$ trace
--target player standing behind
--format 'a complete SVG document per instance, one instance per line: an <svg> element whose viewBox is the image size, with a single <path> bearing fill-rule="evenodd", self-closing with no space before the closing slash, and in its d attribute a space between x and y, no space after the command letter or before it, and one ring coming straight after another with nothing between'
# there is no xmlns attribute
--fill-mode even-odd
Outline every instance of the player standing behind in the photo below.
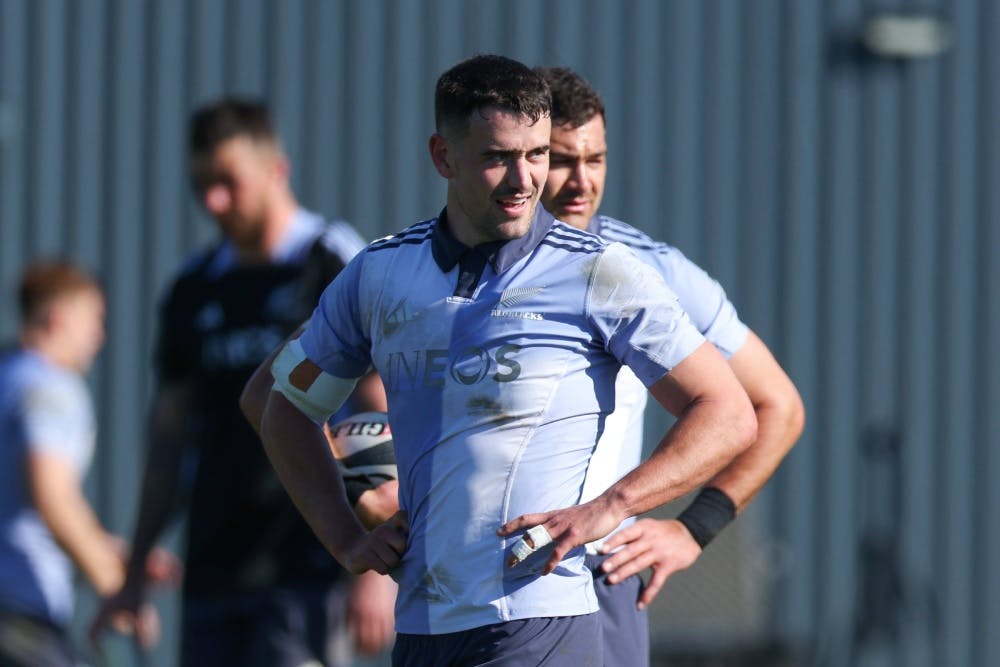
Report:
<svg viewBox="0 0 1000 667"><path fill-rule="evenodd" d="M548 168L550 95L545 80L520 63L497 56L478 56L456 65L439 78L435 98L437 130L428 143L435 168L448 182L447 205L440 215L368 246L328 287L301 337L285 345L273 365L275 387L266 402L261 428L265 447L286 488L328 549L353 572L393 570L399 584L395 665L482 664L573 666L602 664L603 650L591 577L583 562L583 544L608 534L624 519L676 498L706 481L755 438L755 419L747 396L720 354L695 330L660 277L625 248L558 223L537 204ZM399 497L409 528L401 516L367 532L350 509L339 470L320 427L372 364L385 382L399 474ZM659 403L679 417L651 457L596 499L578 506L585 470L604 418L614 405L614 379L625 362L645 380Z"/></svg>
<svg viewBox="0 0 1000 667"><path fill-rule="evenodd" d="M678 519L662 521L650 519L628 520L611 537L588 545L588 564L594 572L606 642L605 666L638 667L649 664L646 608L670 574L692 565L709 541L750 502L800 436L804 423L804 408L796 389L763 342L741 322L721 286L674 247L655 241L624 222L598 214L608 170L604 104L599 95L583 78L566 68L537 68L549 83L554 99L549 171L541 202L558 220L628 246L644 261L659 272L703 335L723 353L754 405L759 431L755 443L712 479ZM595 451L584 486L583 501L595 497L641 461L646 388L628 368L623 368L616 382L616 408ZM643 591L637 573L651 566L653 575ZM602 555L619 548L613 556Z"/></svg>
<svg viewBox="0 0 1000 667"><path fill-rule="evenodd" d="M150 444L134 541L137 558L150 549L173 513L180 489L190 484L186 566L182 603L181 658L182 665L282 666L317 661L344 664L350 656L326 656L331 633L344 625L346 574L323 549L290 502L264 456L257 437L238 412L238 394L252 371L310 312L324 286L364 244L346 222L325 223L320 216L300 208L289 185L290 168L265 107L257 102L226 98L195 111L190 126L191 179L197 197L219 227L222 239L190 260L170 288L162 304L155 364L158 380L151 413ZM134 611L143 597L145 580L136 564L130 563L122 591L103 606L91 632L96 638L114 611ZM386 596L378 576L358 579L364 600L378 599L377 614L391 615L391 588ZM357 396L359 409L384 409L384 395L376 377ZM354 618L347 623L354 628L367 621Z"/></svg>
<svg viewBox="0 0 1000 667"><path fill-rule="evenodd" d="M100 596L115 593L124 578L123 542L105 531L84 496L82 486L95 447L96 425L90 394L83 378L104 342L105 300L95 278L66 261L31 264L24 272L19 289L20 345L0 356L0 664L11 667L70 667L76 664L67 631L73 612L73 565L77 567ZM156 633L155 613L150 606L143 615L144 637ZM168 577L177 572L159 553L159 574Z"/></svg>

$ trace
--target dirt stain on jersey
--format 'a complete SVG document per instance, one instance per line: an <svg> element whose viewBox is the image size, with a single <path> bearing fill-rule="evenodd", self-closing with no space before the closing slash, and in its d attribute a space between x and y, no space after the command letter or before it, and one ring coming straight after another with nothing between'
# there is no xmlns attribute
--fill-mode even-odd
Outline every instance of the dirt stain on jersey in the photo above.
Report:
<svg viewBox="0 0 1000 667"><path fill-rule="evenodd" d="M513 417L507 413L503 405L494 398L486 396L471 396L465 404L470 414L474 415L487 416L494 422L504 421Z"/></svg>

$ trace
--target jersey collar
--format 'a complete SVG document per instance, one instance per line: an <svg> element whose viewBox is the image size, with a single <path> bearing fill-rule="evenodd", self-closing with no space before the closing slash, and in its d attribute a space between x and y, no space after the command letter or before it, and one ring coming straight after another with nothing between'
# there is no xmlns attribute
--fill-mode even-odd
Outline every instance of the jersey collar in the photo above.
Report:
<svg viewBox="0 0 1000 667"><path fill-rule="evenodd" d="M603 216L595 215L590 220L587 227L587 231L591 233L596 235L600 235L603 224Z"/></svg>
<svg viewBox="0 0 1000 667"><path fill-rule="evenodd" d="M528 233L523 237L504 242L493 242L477 245L474 250L487 256L489 262L496 274L501 274L534 250L552 227L554 219L542 206L538 205ZM460 259L469 249L454 237L448 227L447 212L446 208L439 214L432 233L432 253L435 261L443 272L449 272L457 265Z"/></svg>

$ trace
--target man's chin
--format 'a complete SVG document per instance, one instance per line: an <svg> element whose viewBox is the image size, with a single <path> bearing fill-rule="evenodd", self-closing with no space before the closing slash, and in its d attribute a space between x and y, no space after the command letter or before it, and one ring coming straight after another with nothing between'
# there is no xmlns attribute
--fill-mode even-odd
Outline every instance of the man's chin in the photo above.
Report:
<svg viewBox="0 0 1000 667"><path fill-rule="evenodd" d="M497 228L497 234L500 240L512 240L521 238L527 234L531 227L533 219L533 216L502 222Z"/></svg>

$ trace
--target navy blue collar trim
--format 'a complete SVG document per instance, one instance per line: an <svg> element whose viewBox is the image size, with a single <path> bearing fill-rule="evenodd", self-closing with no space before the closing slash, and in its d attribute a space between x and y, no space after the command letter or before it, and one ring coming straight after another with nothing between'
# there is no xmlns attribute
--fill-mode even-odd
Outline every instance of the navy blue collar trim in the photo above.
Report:
<svg viewBox="0 0 1000 667"><path fill-rule="evenodd" d="M474 250L486 257L497 275L501 274L521 259L532 253L552 227L554 219L544 208L538 205L530 228L526 236L509 241L491 242L477 245ZM469 249L453 236L448 226L446 207L440 212L432 233L432 253L436 263L443 272L449 272L458 264L460 259Z"/></svg>

